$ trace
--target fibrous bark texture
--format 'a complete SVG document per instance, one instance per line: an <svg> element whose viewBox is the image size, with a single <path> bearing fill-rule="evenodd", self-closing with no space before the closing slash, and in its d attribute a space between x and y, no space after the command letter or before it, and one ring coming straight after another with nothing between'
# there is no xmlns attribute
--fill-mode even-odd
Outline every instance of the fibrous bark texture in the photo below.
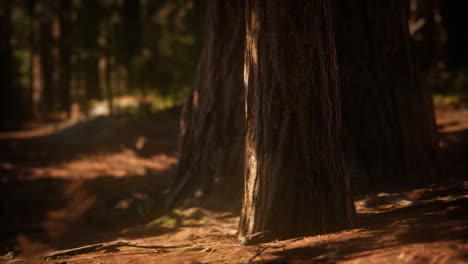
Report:
<svg viewBox="0 0 468 264"><path fill-rule="evenodd" d="M335 2L336 18L336 42L340 71L347 157L351 164L353 188L358 191L371 188L372 190L385 189L392 186L421 183L431 179L436 175L436 146L433 108L430 94L418 81L418 74L411 58L406 1L395 1L391 0L377 1L368 0L362 1L345 0Z"/></svg>
<svg viewBox="0 0 468 264"><path fill-rule="evenodd" d="M207 1L207 13L205 41L198 67L197 77L194 88L183 110L180 126L181 130L180 141L180 154L178 171L168 199L169 206L175 203L182 205L185 201L202 201L207 205L219 206L219 195L226 196L230 199L221 199L230 206L240 208L243 176L245 120L243 103L244 97L242 77L243 65L244 37L244 2L235 0L223 1ZM203 199L209 196L215 199Z"/></svg>
<svg viewBox="0 0 468 264"><path fill-rule="evenodd" d="M246 87L246 136L245 191L239 229L239 238L244 243L254 243L274 239L324 233L344 228L354 222L355 212L350 192L348 172L343 153L341 135L341 113L337 63L336 59L332 19L331 0L303 1L272 1L248 0L246 8L246 45L244 75L244 80Z"/></svg>

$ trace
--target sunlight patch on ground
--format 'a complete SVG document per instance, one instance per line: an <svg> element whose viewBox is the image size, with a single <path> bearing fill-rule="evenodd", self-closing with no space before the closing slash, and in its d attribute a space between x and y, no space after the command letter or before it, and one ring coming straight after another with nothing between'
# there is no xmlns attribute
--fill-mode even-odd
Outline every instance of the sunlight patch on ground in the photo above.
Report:
<svg viewBox="0 0 468 264"><path fill-rule="evenodd" d="M369 195L356 199L355 200L355 206L358 213L373 214L377 214L385 211L399 209L418 205L435 203L436 201L445 202L449 202L461 199L468 198L468 194L466 192L468 189L468 182L464 181L451 185L452 193L444 193L438 187L417 189L408 192L396 193L381 193Z"/></svg>
<svg viewBox="0 0 468 264"><path fill-rule="evenodd" d="M452 109L451 111L443 110L436 109L436 113L437 125L439 132L445 133L462 131L468 128L468 109Z"/></svg>
<svg viewBox="0 0 468 264"><path fill-rule="evenodd" d="M177 163L176 157L164 154L156 155L147 158L138 156L134 151L128 149L117 153L102 155L96 155L88 156L62 164L55 166L33 168L31 171L32 177L29 179L46 178L86 179L89 179L105 176L109 176L117 178L131 176L144 176L152 172L158 172L168 170Z"/></svg>
<svg viewBox="0 0 468 264"><path fill-rule="evenodd" d="M34 138L41 137L53 134L58 133L78 123L83 121L85 119L73 119L71 120L65 121L58 123L54 123L46 125L33 129L18 131L4 132L0 132L0 140L15 139L21 139Z"/></svg>

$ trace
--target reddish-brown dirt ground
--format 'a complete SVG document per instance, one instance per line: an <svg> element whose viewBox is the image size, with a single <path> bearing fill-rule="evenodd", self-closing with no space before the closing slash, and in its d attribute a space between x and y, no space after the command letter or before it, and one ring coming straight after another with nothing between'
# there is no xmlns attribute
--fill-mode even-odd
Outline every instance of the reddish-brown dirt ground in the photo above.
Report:
<svg viewBox="0 0 468 264"><path fill-rule="evenodd" d="M175 172L178 125L178 114L168 112L145 117L125 116L93 119L85 122L51 125L29 131L0 133L0 262L11 263L316 263L344 262L354 263L468 263L468 109L464 107L438 106L436 111L444 179L434 185L403 189L389 193L371 193L354 197L359 216L358 225L353 229L326 235L300 238L242 247L236 238L238 215L232 212L194 208L165 212L163 198Z"/></svg>

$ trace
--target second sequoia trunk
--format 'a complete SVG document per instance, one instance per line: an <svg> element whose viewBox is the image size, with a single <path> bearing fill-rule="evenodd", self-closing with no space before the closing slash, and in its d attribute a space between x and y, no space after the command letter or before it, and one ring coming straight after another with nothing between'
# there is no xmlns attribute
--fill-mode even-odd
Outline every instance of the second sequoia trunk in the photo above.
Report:
<svg viewBox="0 0 468 264"><path fill-rule="evenodd" d="M341 139L341 116L338 74L333 34L331 5L329 0L306 1L263 1L249 0L246 9L247 32L244 80L246 84L246 119L247 133L246 138L245 189L244 200L239 229L239 237L243 243L253 243L273 239L324 233L344 228L354 221L354 208L349 187L347 167L344 158Z"/></svg>
<svg viewBox="0 0 468 264"><path fill-rule="evenodd" d="M435 138L433 109L430 95L418 81L417 72L411 58L406 3L401 0L395 1L391 0L375 1L369 0L361 1L345 0L335 2L336 20L336 42L341 80L343 111L348 158L351 162L352 176L352 183L356 190L369 189L384 189L392 186L421 183L434 178L436 174L436 142Z"/></svg>
<svg viewBox="0 0 468 264"><path fill-rule="evenodd" d="M244 6L243 1L232 0L226 1L211 0L207 2L207 15L205 41L198 67L197 77L194 88L184 108L181 120L180 155L177 175L168 198L169 206L177 202L180 206L185 201L210 203L217 206L219 201L229 203L228 206L239 207L241 202L243 164L244 160L244 125L243 84L242 80L244 41ZM219 199L219 195L231 197L228 201ZM207 195L215 198L207 201Z"/></svg>

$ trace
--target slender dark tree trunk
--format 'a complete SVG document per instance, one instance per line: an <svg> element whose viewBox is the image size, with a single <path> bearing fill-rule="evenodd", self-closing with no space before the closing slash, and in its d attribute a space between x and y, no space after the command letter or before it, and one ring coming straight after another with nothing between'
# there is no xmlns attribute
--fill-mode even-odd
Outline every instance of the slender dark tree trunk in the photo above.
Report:
<svg viewBox="0 0 468 264"><path fill-rule="evenodd" d="M130 68L130 63L132 58L139 50L141 46L142 42L142 32L141 9L141 0L124 0L122 7L122 18L123 36L133 41L122 41L123 47L122 51L123 53L123 60L126 66Z"/></svg>
<svg viewBox="0 0 468 264"><path fill-rule="evenodd" d="M109 115L113 115L114 111L113 102L113 91L111 85L111 53L111 49L110 44L111 46L110 40L111 42L110 34L108 31L106 34L106 43L104 48L105 50L105 83L107 99L109 111ZM110 26L109 25L108 30L110 30Z"/></svg>
<svg viewBox="0 0 468 264"><path fill-rule="evenodd" d="M11 33L12 28L11 21L11 1L7 0L0 0L0 61L1 59L0 68L0 130L11 129L13 125L14 117L12 113L15 113L15 109L12 108L16 106L11 98L15 95L14 87L13 72L12 68L13 64L12 48L11 43Z"/></svg>
<svg viewBox="0 0 468 264"><path fill-rule="evenodd" d="M207 15L205 41L200 59L194 88L184 108L181 120L180 151L179 165L177 175L168 199L169 206L176 202L182 203L186 199L202 201L217 207L216 199L201 199L208 195L219 198L219 195L229 196L234 203L229 205L239 208L241 199L243 166L244 158L244 127L243 84L242 80L244 41L244 1L231 0L223 1L209 0L207 4Z"/></svg>
<svg viewBox="0 0 468 264"><path fill-rule="evenodd" d="M117 61L117 65L119 88L119 94L125 93L132 84L132 59L138 51L139 52L142 46L142 37L141 4L141 0L124 0L120 10L120 14L122 19L120 26L118 30L117 38L114 39L118 48L119 52L116 57ZM131 40L133 41L126 41Z"/></svg>
<svg viewBox="0 0 468 264"><path fill-rule="evenodd" d="M60 79L60 96L61 110L66 111L68 117L72 116L71 115L71 68L72 42L72 0L59 0L60 12L60 70L61 74Z"/></svg>
<svg viewBox="0 0 468 264"><path fill-rule="evenodd" d="M31 113L32 117L36 119L40 119L43 117L41 101L42 101L42 93L43 85L41 63L40 36L39 10L40 8L39 4L37 0L31 0L27 2L31 21L30 32L30 49L31 53L30 62L30 97L31 109Z"/></svg>
<svg viewBox="0 0 468 264"><path fill-rule="evenodd" d="M442 25L442 19L439 4L440 0L411 0L409 3L409 21L408 21L412 47L411 51L413 55L415 63L421 68L422 72L426 73L432 70L437 71L434 73L444 70L446 60L446 56L444 47L446 40L446 35L445 30Z"/></svg>
<svg viewBox="0 0 468 264"><path fill-rule="evenodd" d="M246 139L245 190L243 206L240 220L239 237L243 243L252 243L275 239L324 233L345 228L354 222L355 212L350 191L348 172L342 148L342 139L340 98L332 19L331 0L305 1L270 1L248 0L246 11L247 34L244 73L246 88L246 122L247 132Z"/></svg>
<svg viewBox="0 0 468 264"><path fill-rule="evenodd" d="M42 83L41 88L41 112L45 115L49 114L53 110L54 100L54 86L53 82L54 60L51 46L53 42L52 33L52 19L47 14L50 10L51 6L51 2L47 0L37 0L37 13L39 37L38 46L40 61L41 76L40 78Z"/></svg>
<svg viewBox="0 0 468 264"><path fill-rule="evenodd" d="M103 98L99 83L99 62L98 58L95 53L84 59L84 67L85 85L86 98L88 103L92 100L100 100Z"/></svg>
<svg viewBox="0 0 468 264"><path fill-rule="evenodd" d="M430 93L420 84L417 72L411 57L406 2L389 0L377 1L368 0L362 1L345 0L336 2L336 41L341 80L343 114L347 147L347 156L351 164L352 180L355 190L369 189L376 190L399 185L421 183L436 176L436 145L433 108Z"/></svg>
<svg viewBox="0 0 468 264"><path fill-rule="evenodd" d="M87 104L92 100L99 100L103 99L103 92L100 85L99 78L99 61L100 51L98 43L98 39L100 32L100 26L102 17L101 16L102 7L100 1L90 0L84 0L83 5L84 7L80 14L81 26L82 31L81 31L83 47L83 53L81 57L83 69L85 92L85 106L82 108L89 110ZM131 42L129 38L125 40Z"/></svg>
<svg viewBox="0 0 468 264"><path fill-rule="evenodd" d="M451 71L456 70L460 70L468 68L468 35L466 31L468 27L468 17L466 11L468 8L468 1L452 1L440 0L439 2L442 19L442 24L445 30L447 36L445 45L445 49L447 53L447 68Z"/></svg>

